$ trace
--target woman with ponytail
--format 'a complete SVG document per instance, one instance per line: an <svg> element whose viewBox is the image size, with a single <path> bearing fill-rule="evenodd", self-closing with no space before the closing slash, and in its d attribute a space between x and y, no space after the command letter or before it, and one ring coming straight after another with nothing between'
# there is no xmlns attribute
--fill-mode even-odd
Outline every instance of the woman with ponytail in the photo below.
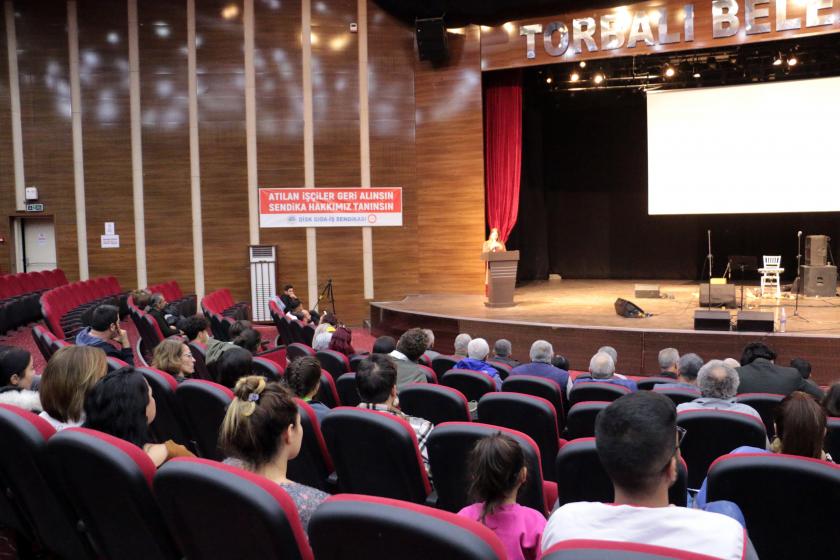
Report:
<svg viewBox="0 0 840 560"><path fill-rule="evenodd" d="M547 521L541 512L516 503L517 493L528 477L524 455L518 443L511 437L498 432L477 441L470 455L469 472L473 473L473 478L469 491L470 496L478 502L462 509L459 514L481 523L495 532L504 545L510 560L532 560L541 558L541 537Z"/></svg>
<svg viewBox="0 0 840 560"><path fill-rule="evenodd" d="M283 488L296 504L301 522L305 530L314 511L329 495L314 488L291 481L286 476L288 462L296 457L300 450L303 433L297 406L292 395L278 382L267 382L262 376L247 376L239 379L234 386L235 397L228 409L221 429L219 442L220 446L229 457L241 461L241 467L275 482Z"/></svg>

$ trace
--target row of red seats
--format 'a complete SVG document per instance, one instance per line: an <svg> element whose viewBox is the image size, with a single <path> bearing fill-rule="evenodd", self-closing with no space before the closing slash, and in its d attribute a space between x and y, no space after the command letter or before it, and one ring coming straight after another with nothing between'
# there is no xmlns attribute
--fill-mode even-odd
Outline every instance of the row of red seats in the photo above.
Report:
<svg viewBox="0 0 840 560"><path fill-rule="evenodd" d="M230 340L229 331L230 326L238 319L250 319L250 306L244 302L235 302L229 289L223 288L205 295L201 301L201 308L210 323L214 337L220 340Z"/></svg>
<svg viewBox="0 0 840 560"><path fill-rule="evenodd" d="M0 276L0 335L42 318L39 302L40 295L43 291L68 283L64 273L60 269L11 274Z"/></svg>
<svg viewBox="0 0 840 560"><path fill-rule="evenodd" d="M44 293L40 299L42 314L49 328L57 337L62 338L66 337L62 319L69 313L83 306L111 297L119 296L123 291L117 279L112 276L70 283L50 290Z"/></svg>
<svg viewBox="0 0 840 560"><path fill-rule="evenodd" d="M150 293L160 293L170 302L174 302L180 300L185 297L177 281L173 280L166 282L148 286L147 289Z"/></svg>

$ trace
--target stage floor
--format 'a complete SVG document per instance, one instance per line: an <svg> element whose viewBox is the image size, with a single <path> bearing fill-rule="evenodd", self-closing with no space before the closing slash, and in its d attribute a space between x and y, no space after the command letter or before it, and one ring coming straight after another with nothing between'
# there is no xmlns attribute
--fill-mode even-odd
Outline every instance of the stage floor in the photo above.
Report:
<svg viewBox="0 0 840 560"><path fill-rule="evenodd" d="M400 301L382 302L376 305L393 310L467 320L511 321L560 326L616 327L623 329L656 330L693 330L693 312L699 308L699 283L688 281L635 280L569 280L553 279L548 281L533 282L516 289L514 299L517 306L508 308L489 308L484 305L485 298L481 295L443 294L410 295ZM783 293L780 299L759 297L759 287L747 286L744 290L744 309L774 312L777 316L783 306L787 311L786 332L840 337L840 298L806 298L799 296L799 315L794 317L794 297L789 293ZM653 316L639 319L619 317L614 310L614 301L620 297L631 301ZM634 284L655 284L660 286L661 299L635 298ZM740 288L735 293L740 301Z"/></svg>

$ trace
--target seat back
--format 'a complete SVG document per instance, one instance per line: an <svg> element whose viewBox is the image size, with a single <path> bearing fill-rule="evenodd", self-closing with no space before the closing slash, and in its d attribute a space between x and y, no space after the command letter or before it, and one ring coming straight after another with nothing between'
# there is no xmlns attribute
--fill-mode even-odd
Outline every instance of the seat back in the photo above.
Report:
<svg viewBox="0 0 840 560"><path fill-rule="evenodd" d="M330 408L334 408L343 404L336 387L336 383L331 374L322 369L321 373L320 388L315 398Z"/></svg>
<svg viewBox="0 0 840 560"><path fill-rule="evenodd" d="M664 395L671 399L675 406L683 403L690 402L701 397L701 392L698 390L680 387L655 387L653 390L657 393Z"/></svg>
<svg viewBox="0 0 840 560"><path fill-rule="evenodd" d="M445 422L458 421L467 422L471 420L468 403L464 395L455 389L444 386L426 383L413 383L405 386L400 390L399 397L400 407L406 414L426 419L435 425Z"/></svg>
<svg viewBox="0 0 840 560"><path fill-rule="evenodd" d="M439 355L432 360L432 367L439 379L448 371L454 369L459 360L451 356Z"/></svg>
<svg viewBox="0 0 840 560"><path fill-rule="evenodd" d="M356 388L355 375L354 371L341 375L336 381L336 388L342 405L344 406L353 407L358 405L361 401Z"/></svg>
<svg viewBox="0 0 840 560"><path fill-rule="evenodd" d="M165 519L187 558L195 559L224 558L235 558L243 560L259 560L270 558L309 560L313 557L294 502L279 485L261 476L219 463L201 459L179 458L169 462L161 468L154 480L154 487ZM239 515L232 512L247 512L247 515Z"/></svg>
<svg viewBox="0 0 840 560"><path fill-rule="evenodd" d="M77 517L64 495L46 454L47 440L56 433L47 421L32 413L11 405L0 405L0 481L3 493L19 515L21 521L38 542L59 557L95 559L94 551L83 533L76 530Z"/></svg>
<svg viewBox="0 0 840 560"><path fill-rule="evenodd" d="M775 434L775 426L774 421L776 410L786 395L769 393L744 393L736 396L736 402L750 406L758 412L762 419L769 438L772 439Z"/></svg>
<svg viewBox="0 0 840 560"><path fill-rule="evenodd" d="M191 352L195 360L194 373L195 378L199 379L212 380L212 377L206 363L206 353L207 349L206 346L196 341L188 343Z"/></svg>
<svg viewBox="0 0 840 560"><path fill-rule="evenodd" d="M163 520L151 487L156 468L148 455L131 443L97 431L81 428L64 429L51 438L47 445L48 454L61 467L59 471L63 486L85 528L103 557L127 559L168 558L177 559L181 556Z"/></svg>
<svg viewBox="0 0 840 560"><path fill-rule="evenodd" d="M495 391L495 384L492 378L485 373L469 370L454 369L447 372L439 378L440 384L449 387L459 390L470 401L479 401L483 395Z"/></svg>
<svg viewBox="0 0 840 560"><path fill-rule="evenodd" d="M555 480L554 471L554 460L560 447L557 415L552 404L542 398L530 395L508 392L495 392L484 395L478 403L478 419L482 423L505 427L525 433L533 439L539 448L542 460L543 475L548 480Z"/></svg>
<svg viewBox="0 0 840 560"><path fill-rule="evenodd" d="M618 385L610 383L592 381L590 382L583 382L574 384L569 393L569 402L571 407L578 402L591 401L613 401L631 392L628 388Z"/></svg>
<svg viewBox="0 0 840 560"><path fill-rule="evenodd" d="M345 373L351 371L349 359L343 354L339 352L331 350L324 350L316 353L317 358L321 364L322 368L327 371L336 379Z"/></svg>
<svg viewBox="0 0 840 560"><path fill-rule="evenodd" d="M44 328L39 325L35 325L31 330L34 341L45 361L48 361L52 355L49 342Z"/></svg>
<svg viewBox="0 0 840 560"><path fill-rule="evenodd" d="M640 543L632 543L613 541L604 541L585 539L573 539L557 543L542 555L543 560L715 560L713 556L664 547Z"/></svg>
<svg viewBox="0 0 840 560"><path fill-rule="evenodd" d="M747 530L759 557L763 560L799 558L836 558L838 554L836 542L827 536L833 534L838 528L837 505L840 501L840 466L818 460L788 455L755 453L724 456L713 463L708 474L708 500L731 500L741 508L747 523Z"/></svg>
<svg viewBox="0 0 840 560"><path fill-rule="evenodd" d="M656 376L652 376L637 380L637 386L639 390L650 390L654 388L658 384L670 383L674 383L676 379L665 377Z"/></svg>
<svg viewBox="0 0 840 560"><path fill-rule="evenodd" d="M598 401L586 401L577 403L570 408L567 420L564 436L568 439L572 439L594 437L595 431L595 423L597 416L601 411L609 406L610 402Z"/></svg>
<svg viewBox="0 0 840 560"><path fill-rule="evenodd" d="M305 339L303 329L304 326L302 322L298 320L290 320L288 322L292 338L295 342L305 344Z"/></svg>
<svg viewBox="0 0 840 560"><path fill-rule="evenodd" d="M736 412L717 410L688 410L677 414L677 424L687 430L681 445L681 453L689 468L689 488L696 489L700 487L710 465L718 458L741 446L749 446L764 448L766 444L766 432L761 421L753 416Z"/></svg>
<svg viewBox="0 0 840 560"><path fill-rule="evenodd" d="M255 375L260 375L264 377L269 381L280 381L283 376L283 370L277 362L263 357L255 356L252 361L252 370Z"/></svg>
<svg viewBox="0 0 840 560"><path fill-rule="evenodd" d="M558 502L559 506L578 501L588 501L614 503L614 490L613 485L598 456L595 437L575 439L562 447L554 460L554 468L558 482L573 481L573 483L558 484ZM678 463L678 474L677 481L669 490L669 503L679 506L687 506L687 469L683 460Z"/></svg>
<svg viewBox="0 0 840 560"><path fill-rule="evenodd" d="M221 461L224 457L218 446L218 436L227 408L234 397L233 393L230 389L210 381L200 380L186 380L179 385L175 391L177 399L183 412L190 439L194 441L198 452L202 457Z"/></svg>
<svg viewBox="0 0 840 560"><path fill-rule="evenodd" d="M334 470L333 464L324 440L316 414L310 406L300 399L295 399L298 405L303 431L303 436L300 451L296 458L288 462L287 473L288 478L298 483L307 485L328 492L330 489L326 481Z"/></svg>
<svg viewBox="0 0 840 560"><path fill-rule="evenodd" d="M558 422L561 432L565 423L565 418L564 414L565 406L565 388L561 388L558 383L551 379L536 376L515 374L508 377L502 384L502 391L527 394L543 398L547 400L553 405L558 416Z"/></svg>
<svg viewBox="0 0 840 560"><path fill-rule="evenodd" d="M763 255L763 268L767 269L778 268L780 267L781 260L781 256L777 256Z"/></svg>
<svg viewBox="0 0 840 560"><path fill-rule="evenodd" d="M156 404L156 411L155 420L150 424L149 429L154 441L162 443L170 439L191 448L192 444L187 434L180 404L176 397L177 382L170 374L150 367L136 368L141 372L151 388Z"/></svg>
<svg viewBox="0 0 840 560"><path fill-rule="evenodd" d="M300 357L308 356L315 357L316 355L315 351L308 345L299 342L295 342L287 346L287 360L289 363Z"/></svg>
<svg viewBox="0 0 840 560"><path fill-rule="evenodd" d="M840 417L829 417L827 423L827 430L824 449L835 458L840 458Z"/></svg>
<svg viewBox="0 0 840 560"><path fill-rule="evenodd" d="M503 560L507 558L505 549L498 537L484 525L461 516L420 505L369 496L339 495L330 498L321 505L311 519L309 531L312 546L317 557L338 560L363 558L367 560L426 560L431 558L467 560Z"/></svg>
<svg viewBox="0 0 840 560"><path fill-rule="evenodd" d="M507 364L500 362L488 359L486 363L494 368L498 373L501 379L504 380L511 374L512 367Z"/></svg>
<svg viewBox="0 0 840 560"><path fill-rule="evenodd" d="M546 507L544 496L540 453L536 444L529 436L511 429L474 422L449 422L438 425L429 436L428 450L437 496L437 507L454 513L473 502L467 495L471 477L468 468L468 460L470 452L478 440L493 434L500 432L510 436L518 442L523 451L528 472L528 478L518 493L517 502L545 513Z"/></svg>
<svg viewBox="0 0 840 560"><path fill-rule="evenodd" d="M392 414L357 408L339 407L330 412L324 420L321 427L328 449L336 470L341 491L374 495L419 503L423 503L432 489L423 464L414 430L408 422Z"/></svg>

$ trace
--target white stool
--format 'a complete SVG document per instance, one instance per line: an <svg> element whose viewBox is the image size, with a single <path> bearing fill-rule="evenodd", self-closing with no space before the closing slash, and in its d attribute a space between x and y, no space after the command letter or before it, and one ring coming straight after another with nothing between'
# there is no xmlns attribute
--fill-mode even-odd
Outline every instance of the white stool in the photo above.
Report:
<svg viewBox="0 0 840 560"><path fill-rule="evenodd" d="M765 297L768 291L772 291L772 297L781 298L780 281L780 274L784 272L784 268L780 268L781 256L769 256L765 255L763 258L763 267L757 270L761 275L761 297Z"/></svg>

